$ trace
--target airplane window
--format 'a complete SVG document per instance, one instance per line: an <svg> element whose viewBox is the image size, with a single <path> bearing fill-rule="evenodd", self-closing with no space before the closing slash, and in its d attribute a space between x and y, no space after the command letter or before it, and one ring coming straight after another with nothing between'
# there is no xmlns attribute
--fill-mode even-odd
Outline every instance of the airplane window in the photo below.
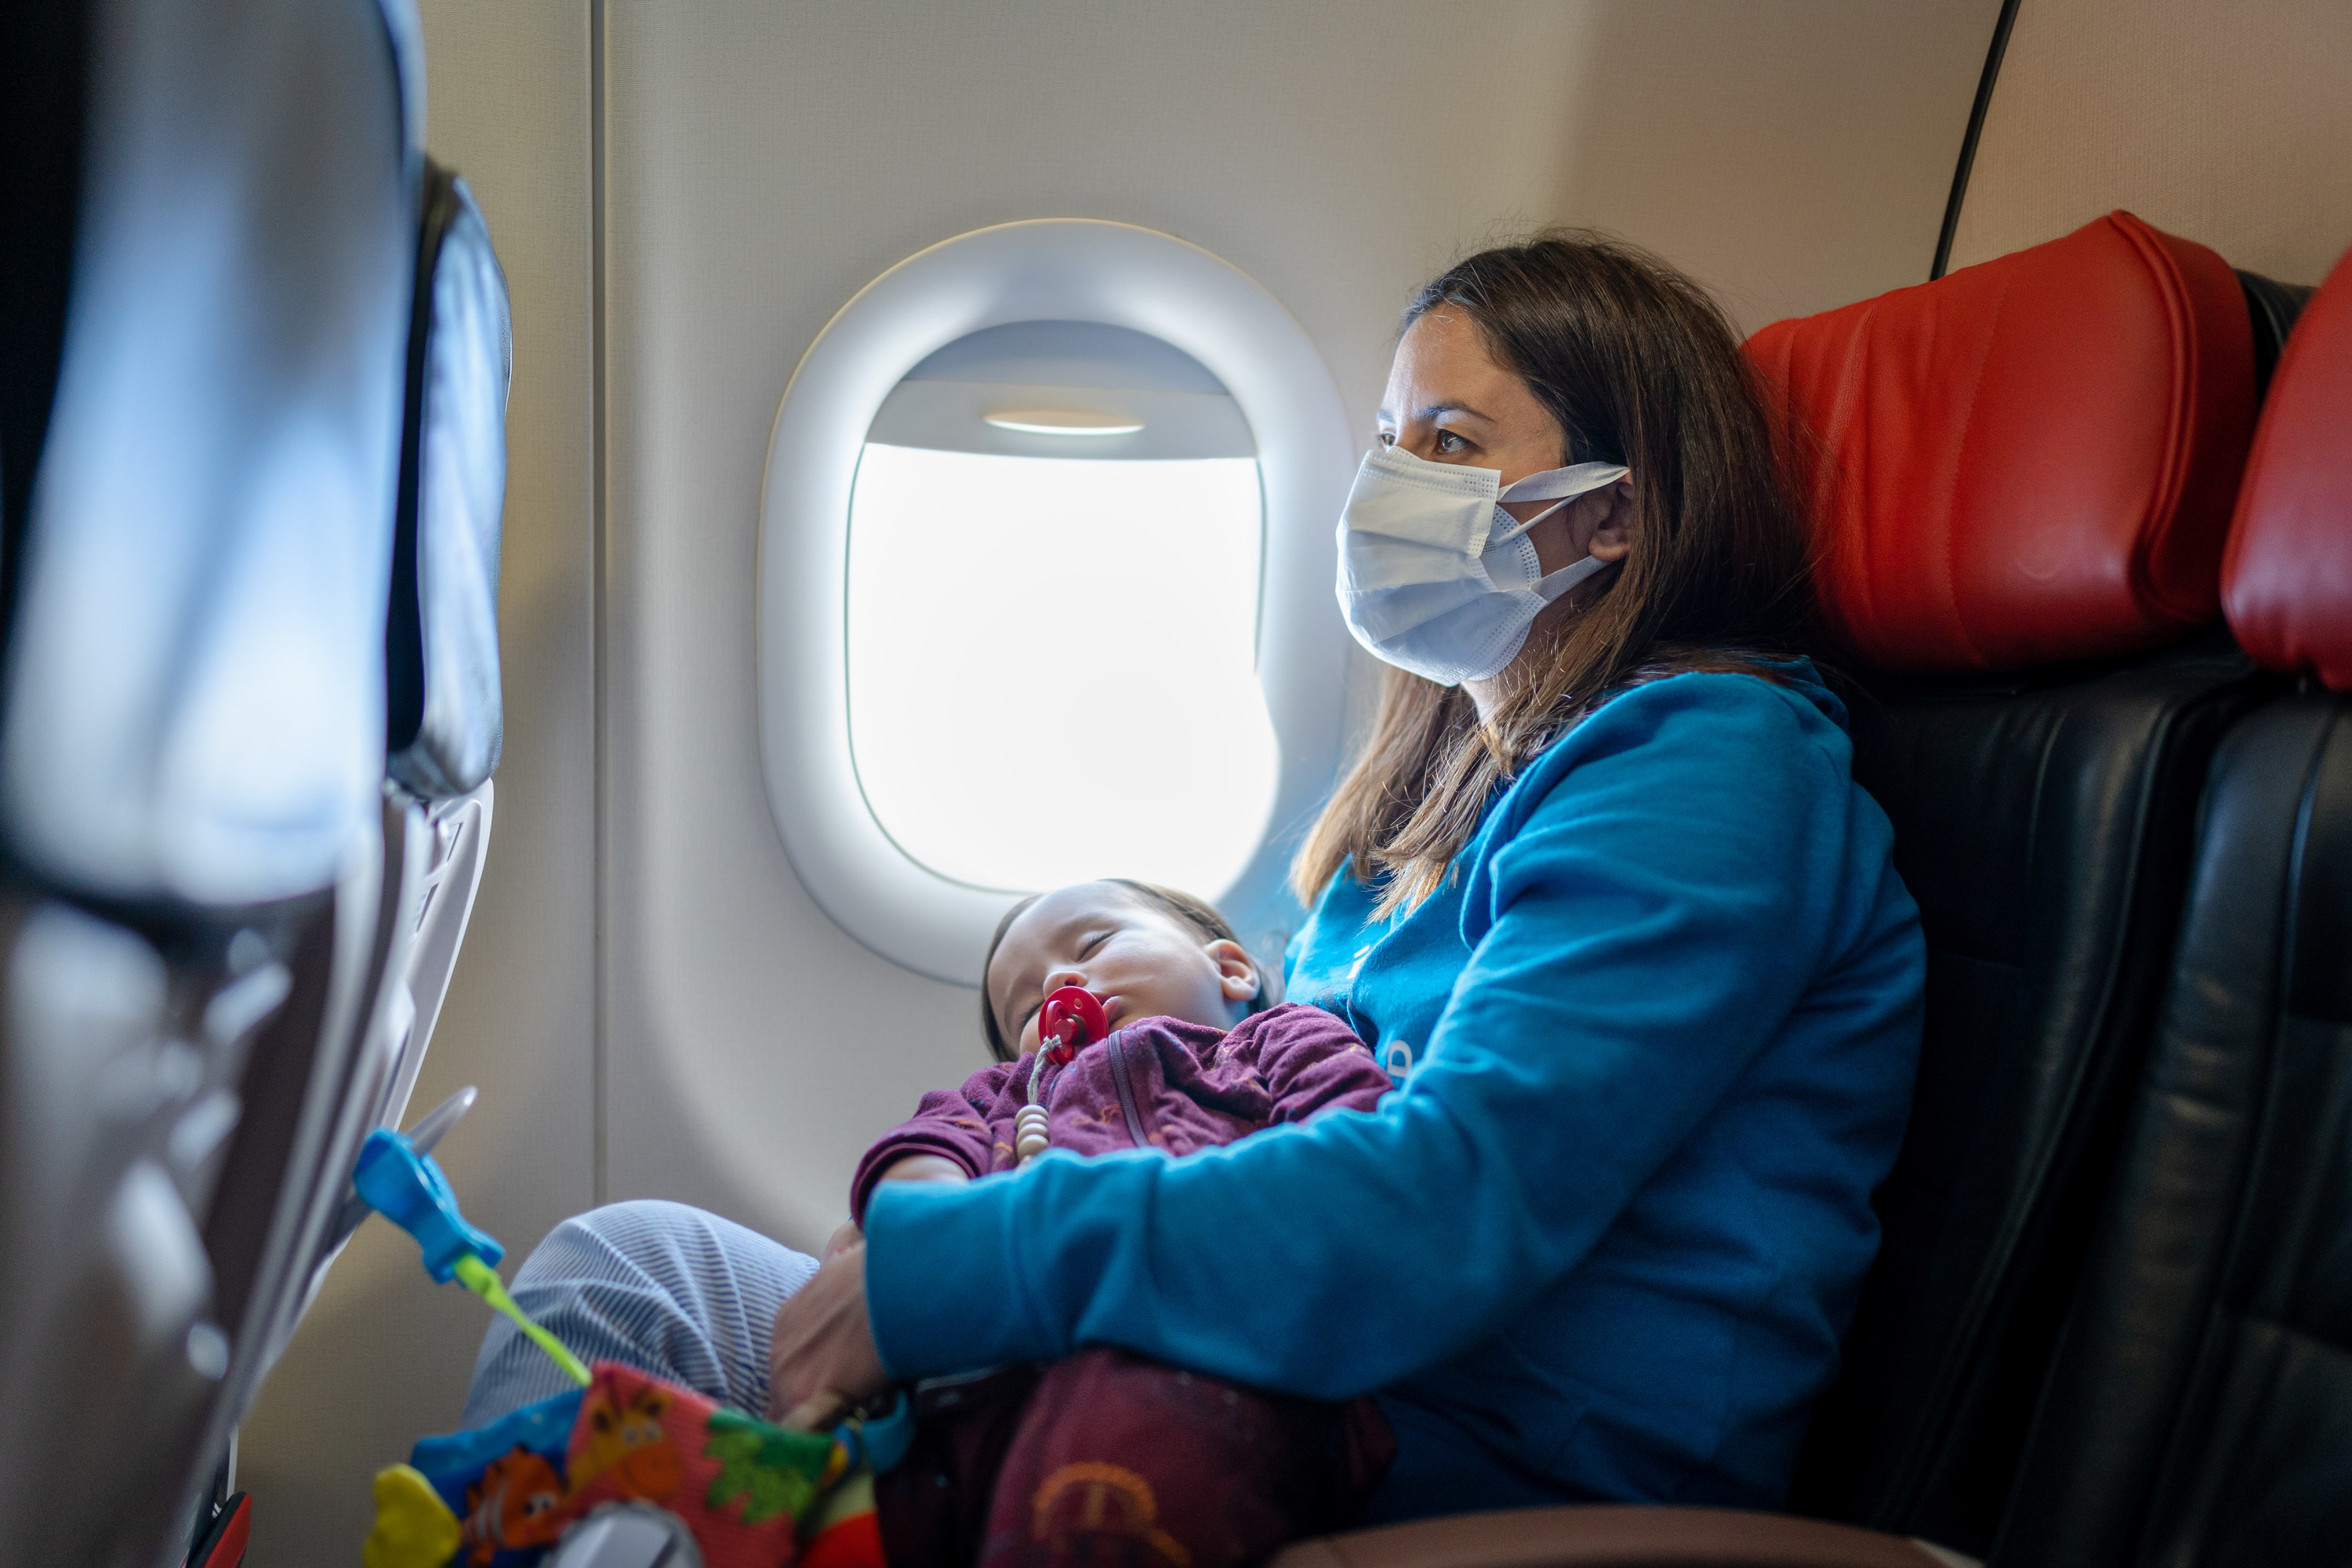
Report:
<svg viewBox="0 0 2352 1568"><path fill-rule="evenodd" d="M941 980L974 985L989 932L1019 893L1105 873L1161 879L1218 901L1270 953L1298 916L1282 879L1293 840L1276 826L1305 822L1338 767L1352 644L1331 604L1336 518L1360 456L1355 433L1316 346L1281 302L1233 265L1186 241L1129 224L1051 218L975 228L909 256L861 288L812 341L788 380L770 437L761 504L756 577L761 758L769 803L794 875L830 919L883 958Z"/></svg>
<svg viewBox="0 0 2352 1568"><path fill-rule="evenodd" d="M991 328L949 344L908 373L868 428L851 492L845 612L847 706L853 762L868 810L902 852L937 874L974 887L1028 891L1098 875L1131 875L1216 894L1232 885L1258 847L1275 801L1278 750L1255 665L1265 533L1261 479L1248 425L1224 387L1187 354L1141 332L1087 321L1038 321Z"/></svg>

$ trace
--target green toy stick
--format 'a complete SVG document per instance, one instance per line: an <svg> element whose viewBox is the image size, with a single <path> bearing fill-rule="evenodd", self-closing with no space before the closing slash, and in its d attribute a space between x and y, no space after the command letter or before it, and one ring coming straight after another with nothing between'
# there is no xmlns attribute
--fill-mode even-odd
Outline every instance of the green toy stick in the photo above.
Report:
<svg viewBox="0 0 2352 1568"><path fill-rule="evenodd" d="M521 1312L493 1269L504 1250L493 1237L465 1221L445 1173L403 1133L382 1127L371 1132L363 1143L352 1178L355 1198L401 1226L419 1242L426 1272L439 1284L456 1278L514 1323L580 1384L589 1384L593 1374L557 1339Z"/></svg>
<svg viewBox="0 0 2352 1568"><path fill-rule="evenodd" d="M529 1318L512 1300L493 1269L478 1257L468 1252L455 1258L454 1270L457 1279L516 1324L520 1331L553 1358L565 1373L583 1386L592 1383L591 1372L551 1333Z"/></svg>

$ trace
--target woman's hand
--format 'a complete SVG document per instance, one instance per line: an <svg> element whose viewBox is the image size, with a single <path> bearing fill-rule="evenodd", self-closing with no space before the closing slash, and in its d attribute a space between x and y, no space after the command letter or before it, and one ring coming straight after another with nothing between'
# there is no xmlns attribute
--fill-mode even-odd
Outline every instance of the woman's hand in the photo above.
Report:
<svg viewBox="0 0 2352 1568"><path fill-rule="evenodd" d="M873 1340L867 1314L864 1271L865 1245L862 1238L828 1256L815 1275L778 1310L770 1352L769 1417L786 1426L815 1429L830 1425L845 1406L880 1394L889 1384Z"/></svg>

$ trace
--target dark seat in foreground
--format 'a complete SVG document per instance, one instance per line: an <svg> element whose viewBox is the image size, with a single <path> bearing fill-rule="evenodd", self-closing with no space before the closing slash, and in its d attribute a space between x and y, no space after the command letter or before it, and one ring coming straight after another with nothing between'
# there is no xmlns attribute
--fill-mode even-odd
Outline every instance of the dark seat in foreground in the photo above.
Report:
<svg viewBox="0 0 2352 1568"><path fill-rule="evenodd" d="M0 10L0 195L15 221L0 258L0 1396L18 1416L0 1436L0 1562L147 1565L236 1557L246 1520L223 1496L232 1431L335 1255L353 1157L367 1129L401 1111L441 1000L478 877L499 734L496 616L508 342L504 283L463 185L423 168L421 37L408 0L61 0Z"/></svg>
<svg viewBox="0 0 2352 1568"><path fill-rule="evenodd" d="M12 217L0 285L0 533L6 660L0 718L0 1394L14 1416L0 1436L0 1558L136 1568L179 1559L191 1516L318 1232L317 1194L350 1169L340 1098L370 1018L382 885L382 616L391 543L421 79L409 14L370 1L54 0L0 10L0 190Z"/></svg>

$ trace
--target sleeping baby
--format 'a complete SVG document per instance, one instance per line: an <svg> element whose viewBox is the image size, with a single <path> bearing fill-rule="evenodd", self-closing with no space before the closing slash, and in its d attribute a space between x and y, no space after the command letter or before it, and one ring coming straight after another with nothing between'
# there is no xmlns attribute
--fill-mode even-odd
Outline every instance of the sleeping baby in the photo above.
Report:
<svg viewBox="0 0 2352 1568"><path fill-rule="evenodd" d="M982 1024L997 1062L956 1089L925 1094L914 1117L885 1135L863 1158L852 1185L852 1216L828 1251L850 1243L876 1186L893 1181L964 1181L998 1175L1050 1152L1082 1157L1140 1148L1179 1157L1328 1110L1370 1110L1392 1085L1363 1043L1334 1015L1314 1006L1270 1005L1272 986L1216 910L1190 895L1139 882L1107 879L1040 895L1015 907L999 926L983 970ZM1284 1542L1342 1523L1370 1496L1393 1442L1369 1399L1340 1406L1241 1386L1098 1345L1052 1363L1008 1367L918 1385L916 1437L905 1458L875 1482L882 1544L891 1563L1162 1563L1202 1568L1257 1562Z"/></svg>

